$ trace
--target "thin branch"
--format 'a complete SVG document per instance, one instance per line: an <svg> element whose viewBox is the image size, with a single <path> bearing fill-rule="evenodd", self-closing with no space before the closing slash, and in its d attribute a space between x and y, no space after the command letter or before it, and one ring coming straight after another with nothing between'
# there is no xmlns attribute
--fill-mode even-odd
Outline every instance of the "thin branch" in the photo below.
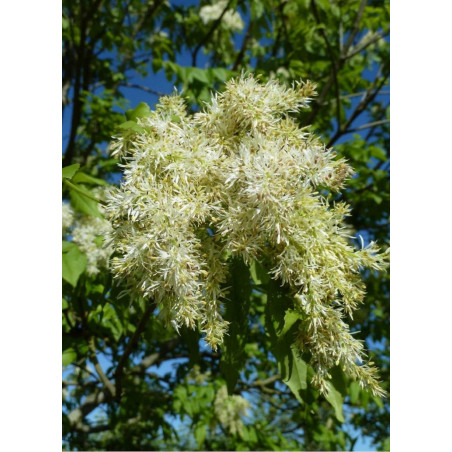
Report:
<svg viewBox="0 0 452 452"><path fill-rule="evenodd" d="M226 6L220 15L213 23L211 27L207 33L203 38L198 44L194 50L192 54L192 66L195 67L197 66L197 55L200 49L207 43L211 36L221 23L223 17L230 7L232 0L229 0Z"/></svg>
<svg viewBox="0 0 452 452"><path fill-rule="evenodd" d="M113 399L111 394L108 390L104 389L99 389L92 393L85 398L83 404L73 410L68 414L68 418L72 428L75 429L83 428L82 419L86 417L90 413L101 404L110 402Z"/></svg>
<svg viewBox="0 0 452 452"><path fill-rule="evenodd" d="M352 31L349 36L343 48L343 51L341 55L341 59L344 59L348 53L348 51L352 44L355 37L359 30L359 27L365 7L367 3L367 0L362 0L356 16Z"/></svg>
<svg viewBox="0 0 452 452"><path fill-rule="evenodd" d="M251 18L240 50L236 58L232 67L232 71L238 70L237 69L239 65L242 61L244 57L248 43L251 37L252 27L252 21Z"/></svg>
<svg viewBox="0 0 452 452"><path fill-rule="evenodd" d="M151 354L143 358L141 362L137 365L131 368L129 372L135 374L144 372L150 367L159 361L168 353L178 346L181 342L181 338L180 337L173 339L169 340L161 344L159 351Z"/></svg>
<svg viewBox="0 0 452 452"><path fill-rule="evenodd" d="M349 59L356 55L366 48L372 44L385 37L389 35L389 30L385 32L379 32L375 34L372 38L367 41L363 41L363 40L359 43L358 43L356 48L355 48L344 57L345 59Z"/></svg>
<svg viewBox="0 0 452 452"><path fill-rule="evenodd" d="M112 427L108 424L94 425L93 426L82 424L78 424L74 429L74 431L84 433L97 433L112 429L110 428Z"/></svg>
<svg viewBox="0 0 452 452"><path fill-rule="evenodd" d="M389 119L385 119L385 120L376 121L362 125L356 128L347 130L347 131L343 133L351 133L355 132L369 128L372 128L381 125L389 123L390 121Z"/></svg>
<svg viewBox="0 0 452 452"><path fill-rule="evenodd" d="M354 38L359 30L359 27L367 0L362 0L354 22L353 28L345 44L342 49L338 62L333 61L332 64L333 65L332 72L328 80L324 86L320 95L317 99L306 121L308 125L312 123L315 117L318 113L321 106L323 105L327 95L334 81L335 70L339 70L343 65L346 60L345 56L348 52L353 42Z"/></svg>
<svg viewBox="0 0 452 452"><path fill-rule="evenodd" d="M124 372L124 368L126 363L136 344L141 334L144 330L148 320L155 309L156 308L156 304L154 300L151 300L148 305L136 329L134 334L128 343L119 361L114 375L116 386L116 398L120 399L122 395L122 380Z"/></svg>
<svg viewBox="0 0 452 452"><path fill-rule="evenodd" d="M360 92L347 94L344 94L339 97L342 99L348 99L358 97L362 97L366 95L368 91L364 91ZM391 91L387 90L380 90L378 94L379 95L389 95ZM337 99L332 99L327 102L326 102L321 106L324 106L337 101Z"/></svg>
<svg viewBox="0 0 452 452"><path fill-rule="evenodd" d="M103 371L102 367L101 367L97 357L97 354L95 344L95 340L92 336L89 341L89 348L91 352L90 355L90 359L93 361L94 367L98 375L100 380L107 389L109 390L114 398L116 394L116 389L114 385L108 378Z"/></svg>
<svg viewBox="0 0 452 452"><path fill-rule="evenodd" d="M342 127L341 126L341 118L340 111L341 113L340 92L338 80L339 64L334 51L330 43L328 38L324 27L320 27L320 32L325 43L332 62L333 75L334 79L335 90L336 100L336 119L338 124L338 128ZM311 5L315 19L318 25L322 25L322 23L316 5L315 0L311 0Z"/></svg>
<svg viewBox="0 0 452 452"><path fill-rule="evenodd" d="M121 83L120 87L121 86L125 86L124 87L139 89L146 92L154 95L160 97L167 96L167 94L154 90L145 86L139 85L140 84L131 83L125 82L127 83Z"/></svg>
<svg viewBox="0 0 452 452"><path fill-rule="evenodd" d="M381 66L376 76L374 81L368 89L367 93L358 105L352 114L348 119L344 125L342 129L338 129L327 145L327 148L331 146L343 135L347 133L348 129L352 123L366 108L373 100L384 85L388 77L388 74L381 78L379 82L378 81L383 68L383 66ZM372 93L372 89L377 85L377 86Z"/></svg>

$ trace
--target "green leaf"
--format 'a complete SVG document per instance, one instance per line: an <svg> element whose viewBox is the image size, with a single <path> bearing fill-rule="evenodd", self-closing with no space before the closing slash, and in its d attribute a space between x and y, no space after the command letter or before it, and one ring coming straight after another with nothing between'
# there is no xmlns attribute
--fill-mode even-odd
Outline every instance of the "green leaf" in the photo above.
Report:
<svg viewBox="0 0 452 452"><path fill-rule="evenodd" d="M95 185L99 185L108 186L109 184L105 181L103 179L97 178L87 174L80 172L78 172L72 179L73 182L80 183L85 183Z"/></svg>
<svg viewBox="0 0 452 452"><path fill-rule="evenodd" d="M207 432L207 425L204 423L198 423L195 430L194 434L198 447L198 449L201 449L205 440Z"/></svg>
<svg viewBox="0 0 452 452"><path fill-rule="evenodd" d="M297 321L301 319L302 318L300 314L295 311L291 310L287 310L284 316L284 325L283 329L280 334L280 336L282 336L286 334L292 327L295 323Z"/></svg>
<svg viewBox="0 0 452 452"><path fill-rule="evenodd" d="M77 246L75 243L67 241L63 241L62 244L62 252L64 253L69 251L72 249L77 248Z"/></svg>
<svg viewBox="0 0 452 452"><path fill-rule="evenodd" d="M131 130L138 133L142 133L146 130L143 127L139 126L136 122L129 120L119 125L118 127L123 130Z"/></svg>
<svg viewBox="0 0 452 452"><path fill-rule="evenodd" d="M70 189L70 193L71 203L74 208L75 209L80 212L100 218L104 218L103 217L98 208L98 203L88 196L92 196L90 192L77 185L78 191ZM86 195L81 193L82 192L86 192Z"/></svg>
<svg viewBox="0 0 452 452"><path fill-rule="evenodd" d="M62 298L62 309L64 310L68 308L68 303L66 299Z"/></svg>
<svg viewBox="0 0 452 452"><path fill-rule="evenodd" d="M350 402L354 405L358 403L359 397L361 390L361 389L358 382L354 381L350 384Z"/></svg>
<svg viewBox="0 0 452 452"><path fill-rule="evenodd" d="M72 165L62 168L62 176L63 178L72 179L73 177L80 167L80 164L77 163Z"/></svg>
<svg viewBox="0 0 452 452"><path fill-rule="evenodd" d="M207 71L199 68L190 68L191 75L190 79L195 79L204 84L210 84L210 79L209 79Z"/></svg>
<svg viewBox="0 0 452 452"><path fill-rule="evenodd" d="M376 146L372 146L370 149L370 155L375 158L382 161L387 161L387 159L386 152L382 149Z"/></svg>
<svg viewBox="0 0 452 452"><path fill-rule="evenodd" d="M151 115L151 111L149 105L144 102L140 102L134 109L129 110L125 112L125 115L128 121L136 121L136 119L144 117L147 117Z"/></svg>
<svg viewBox="0 0 452 452"><path fill-rule="evenodd" d="M289 354L285 354L282 360L278 361L278 365L282 380L290 389L300 403L304 402L301 396L301 390L307 389L307 364L300 356L299 352L291 345Z"/></svg>
<svg viewBox="0 0 452 452"><path fill-rule="evenodd" d="M343 414L343 398L340 392L336 389L331 381L327 382L328 391L326 395L326 399L331 405L334 409L337 420L343 423L345 420Z"/></svg>
<svg viewBox="0 0 452 452"><path fill-rule="evenodd" d="M78 280L80 276L85 270L87 266L87 257L74 245L69 251L63 252L62 257L62 275L63 279L70 283L74 287L76 287Z"/></svg>
<svg viewBox="0 0 452 452"><path fill-rule="evenodd" d="M105 238L101 235L100 235L96 237L95 238L93 241L100 249L103 246Z"/></svg>
<svg viewBox="0 0 452 452"><path fill-rule="evenodd" d="M227 80L229 80L228 79L232 73L232 72L224 68L213 68L212 72L215 79L220 81L223 82Z"/></svg>
<svg viewBox="0 0 452 452"><path fill-rule="evenodd" d="M77 355L74 349L72 347L63 351L62 356L62 363L65 367L72 363L77 357Z"/></svg>

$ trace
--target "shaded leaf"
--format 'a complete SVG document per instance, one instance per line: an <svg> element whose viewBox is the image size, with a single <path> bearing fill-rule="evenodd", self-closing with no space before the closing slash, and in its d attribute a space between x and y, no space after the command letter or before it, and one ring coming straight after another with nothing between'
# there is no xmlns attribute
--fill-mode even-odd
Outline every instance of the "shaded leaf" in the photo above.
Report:
<svg viewBox="0 0 452 452"><path fill-rule="evenodd" d="M253 260L250 265L250 272L253 282L257 285L266 284L269 282L270 278L264 267L258 262L254 260Z"/></svg>
<svg viewBox="0 0 452 452"><path fill-rule="evenodd" d="M225 310L224 319L230 322L228 334L225 336L222 349L223 351L220 363L220 368L227 384L228 393L232 394L240 372L246 360L245 345L247 341L248 331L248 316L251 299L251 291L250 276L248 268L241 260L235 260L231 265L231 278L227 285L231 287L230 294L225 304Z"/></svg>

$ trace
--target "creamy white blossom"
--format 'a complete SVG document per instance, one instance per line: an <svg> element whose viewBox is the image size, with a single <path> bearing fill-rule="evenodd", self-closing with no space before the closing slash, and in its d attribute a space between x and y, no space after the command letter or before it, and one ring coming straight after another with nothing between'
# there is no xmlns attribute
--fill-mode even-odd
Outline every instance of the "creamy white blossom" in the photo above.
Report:
<svg viewBox="0 0 452 452"><path fill-rule="evenodd" d="M63 231L64 231L71 227L72 224L74 220L74 212L72 208L69 203L63 201L62 206L62 227Z"/></svg>
<svg viewBox="0 0 452 452"><path fill-rule="evenodd" d="M111 230L111 225L108 220L76 212L72 208L68 203L63 202L63 230L86 256L88 261L86 271L89 276L94 276L102 269L108 269L110 256L113 252L113 246L105 244L104 238ZM93 194L99 198L104 198L104 191L98 189L93 191ZM99 203L99 211L103 213L103 207Z"/></svg>
<svg viewBox="0 0 452 452"><path fill-rule="evenodd" d="M209 5L203 6L200 10L199 15L204 24L206 24L219 18L227 6L228 2L227 0L221 0L216 3ZM221 21L228 28L233 31L241 31L244 27L244 23L239 12L229 9L224 14Z"/></svg>
<svg viewBox="0 0 452 452"><path fill-rule="evenodd" d="M222 386L217 392L214 404L214 411L220 423L227 429L230 434L235 435L243 431L243 422L242 417L248 417L249 413L250 403L240 395L228 395L227 388L226 386Z"/></svg>
<svg viewBox="0 0 452 452"><path fill-rule="evenodd" d="M231 258L238 257L248 264L255 260L269 262L272 277L285 284L294 295L294 308L303 316L296 343L301 350L309 348L316 373L313 381L325 393L330 369L339 363L346 373L377 394L381 392L372 366L359 364L365 359L363 345L352 336L344 319L355 311L366 293L359 274L362 267L381 271L386 265L386 256L379 253L375 243L358 250L350 242L350 231L343 221L351 213L344 202L331 203L322 192L342 190L345 181L354 171L305 128L300 128L291 114L307 107L316 87L308 81L288 88L273 80L263 85L251 75L227 82L225 91L214 95L204 111L188 116L182 98L175 96L162 98L155 111L138 121L145 132L118 136L111 146L113 154L123 158L124 178L120 188L111 192L106 210L112 225L109 237L118 255L112 262L113 272L130 285L130 290L146 297L152 297L159 303L162 317L177 329L184 325L194 328L199 324L207 343L214 348L221 344L229 324L222 318L222 303L225 298L225 284Z"/></svg>

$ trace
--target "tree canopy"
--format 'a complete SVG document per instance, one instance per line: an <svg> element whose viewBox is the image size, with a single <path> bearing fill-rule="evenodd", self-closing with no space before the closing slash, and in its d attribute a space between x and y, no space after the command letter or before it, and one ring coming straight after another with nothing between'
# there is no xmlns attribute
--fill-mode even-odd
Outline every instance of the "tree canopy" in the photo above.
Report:
<svg viewBox="0 0 452 452"><path fill-rule="evenodd" d="M278 248L284 240L283 205L270 206L255 189L259 165L273 164L273 179L279 182L268 192L275 198L283 181L306 202L313 196L304 181L312 185L325 203L322 221L310 231L318 232L337 206L350 205L344 225L344 245L359 254L374 240L383 253L389 245L389 6L387 1L261 0L207 2L63 0L63 112L67 135L63 141L63 448L71 450L351 450L359 437L370 437L378 450L389 450L389 397L367 389L340 359L325 368L324 390L317 384L321 338L308 329L302 342L299 333L307 318L302 312L288 265L274 273L269 253L264 258L244 251L239 242L249 226L262 228L261 224L245 222L236 207L255 195L274 231L255 246ZM380 388L389 394L389 273L365 268L353 275L367 287L358 305L343 312L354 338L364 341L373 366L379 369ZM172 176L171 199L179 195L178 203L168 203L163 185L150 184L150 179L162 180L162 174L180 174L182 155L175 150L184 139L195 149L214 151L220 137L222 149L237 150L246 139L250 150L250 127L266 137L258 142L262 150L269 137L281 147L267 146L272 157L267 162L254 156L244 177L219 156L193 155L192 174L197 199L205 200L190 214L192 197L180 194L185 183ZM260 86L281 86L278 97L265 103L285 113L274 127L257 107L246 117L253 92L234 110L222 109L215 121L205 115L214 92L226 93L233 79L247 78L250 73ZM201 265L192 284L179 274L172 287L169 281L176 267L164 245L164 231L179 248L199 243L203 253L216 255L219 244L233 253ZM307 149L319 149L311 158L321 158L333 178L316 180L306 172L285 171L288 160L297 158L277 134L303 134ZM161 268L130 254L130 237L148 247L156 233L160 259L166 259L169 273L156 280ZM226 293L221 304L210 312L197 301L211 288ZM201 227L177 237L175 222L183 209ZM164 97L154 83L163 76L179 89L181 97ZM303 108L296 108L287 94L295 82L305 87ZM159 222L157 210L147 214L146 226L140 226L144 203L148 212L151 204L165 206L168 222ZM324 270L317 291L309 291L330 300L325 282L340 281ZM218 286L210 284L216 263L231 258L227 273L218 272ZM180 135L195 113L203 134ZM127 95L133 88L149 102L128 106ZM324 251L313 243L314 257L299 262L307 268ZM331 344L343 350L346 336L332 336ZM214 332L221 322L203 323L202 317L223 320L228 328ZM342 255L340 265L352 270L352 258ZM228 206L228 210L202 210L206 204ZM138 149L159 149L151 160ZM161 137L173 133L167 153ZM308 80L316 84L317 95L305 88ZM216 183L224 184L221 191L203 189ZM126 190L139 190L140 198L129 196ZM347 292L342 288L340 301L347 305ZM159 296L152 284L163 284ZM134 182L146 171L137 189ZM319 175L321 163L310 174ZM198 260L188 266L195 271ZM303 266L295 267L299 278Z"/></svg>

